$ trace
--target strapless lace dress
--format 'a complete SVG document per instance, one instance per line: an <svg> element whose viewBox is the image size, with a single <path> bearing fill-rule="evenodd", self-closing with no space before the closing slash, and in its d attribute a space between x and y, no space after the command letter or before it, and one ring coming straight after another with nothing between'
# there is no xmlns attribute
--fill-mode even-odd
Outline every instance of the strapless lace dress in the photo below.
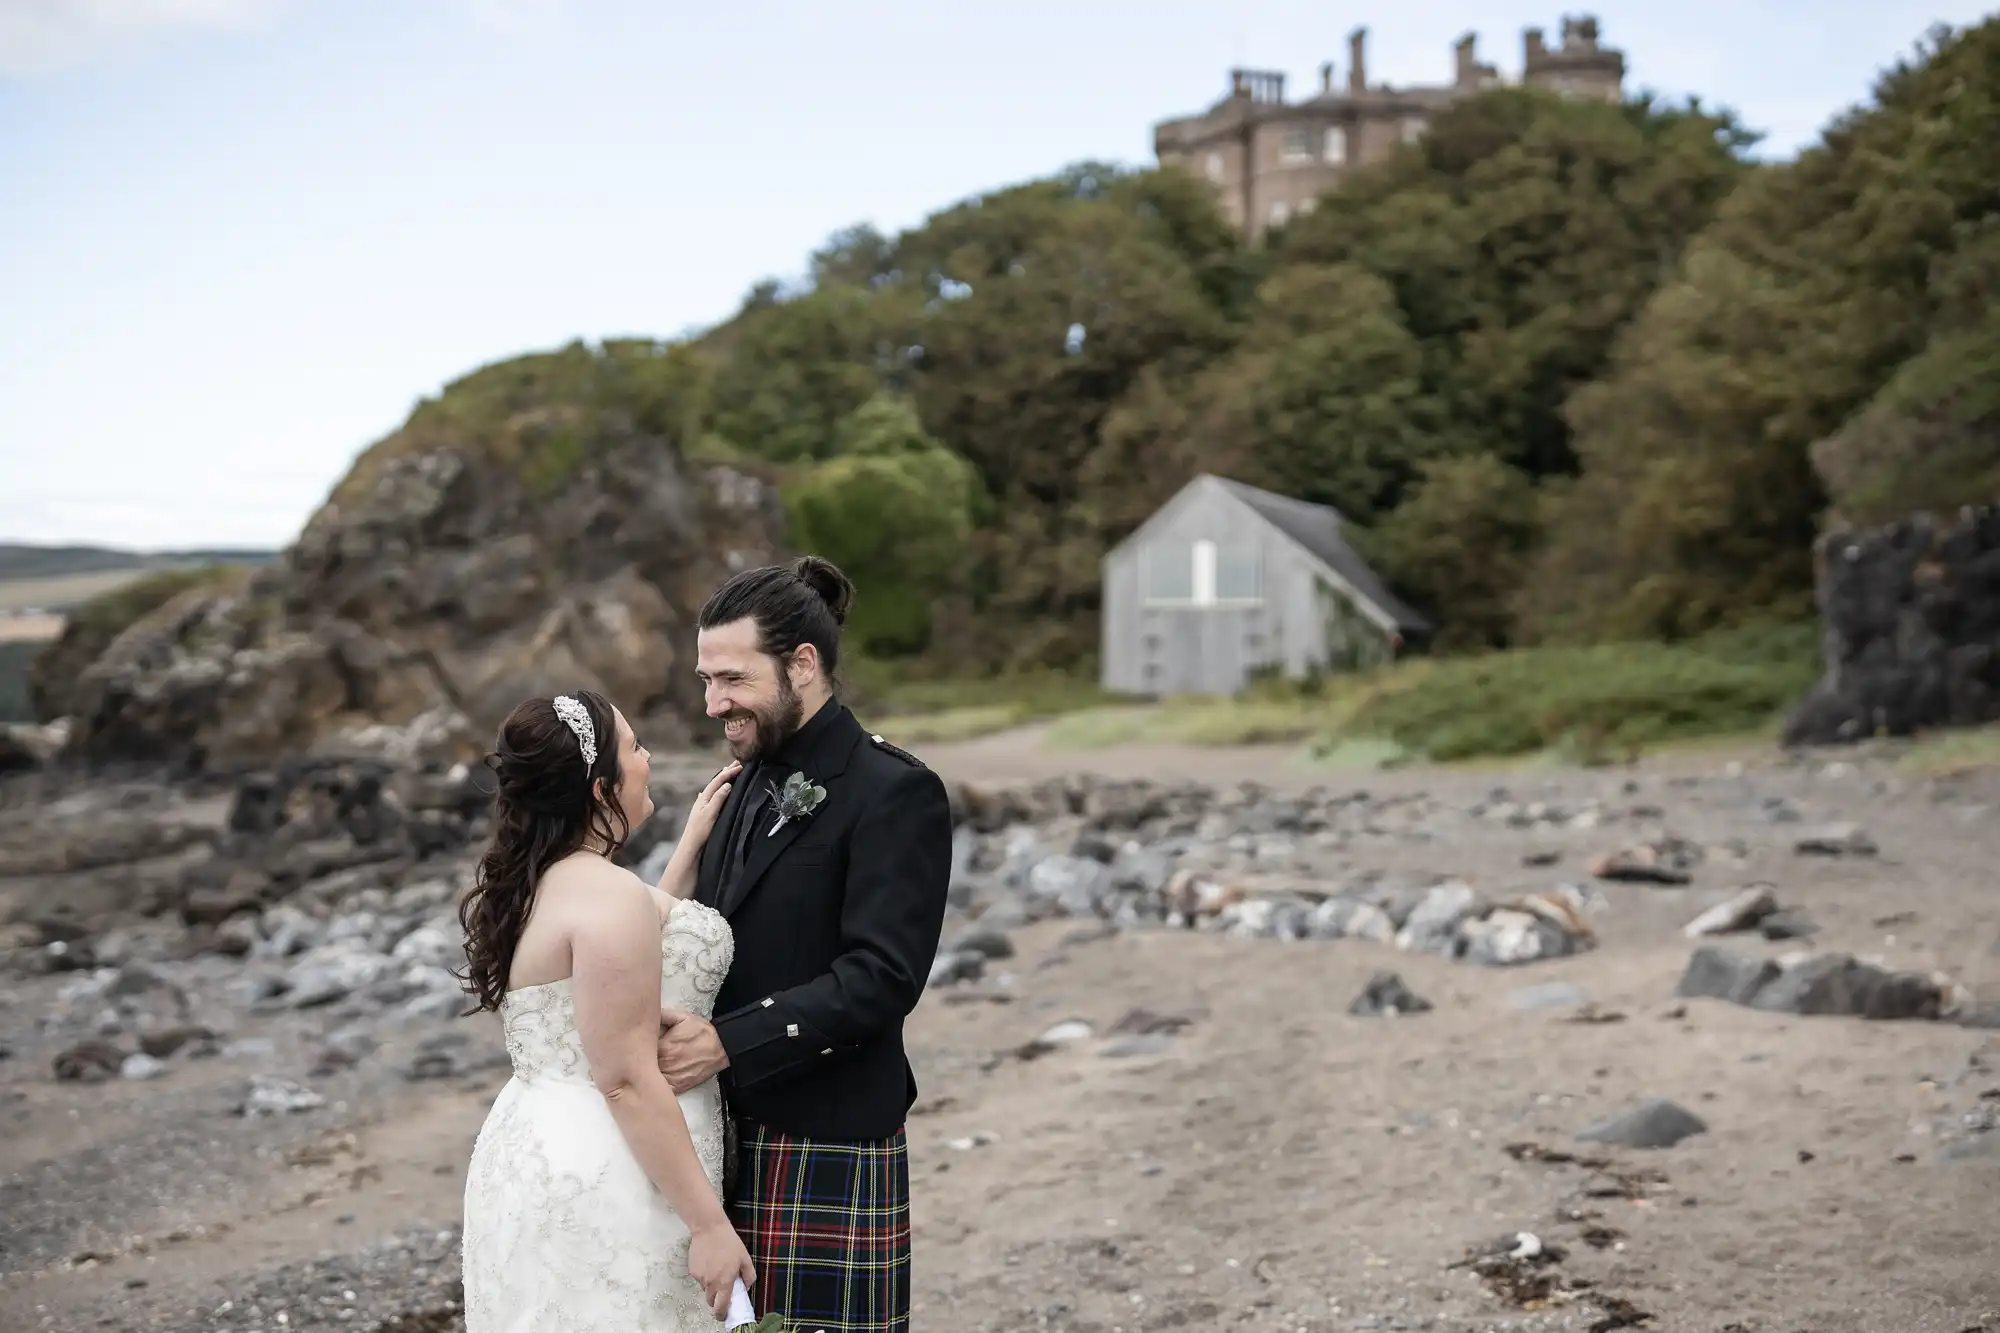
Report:
<svg viewBox="0 0 2000 1333"><path fill-rule="evenodd" d="M720 1327L688 1270L690 1232L632 1155L590 1075L578 1031L571 982L566 980L515 989L499 1008L514 1072L485 1120L472 1155L464 1197L463 1271L467 1333L707 1333ZM734 952L730 926L718 912L691 900L676 901L662 928L661 1003L708 1018ZM725 1136L721 1090L713 1079L678 1098L710 1185L720 1190Z"/></svg>

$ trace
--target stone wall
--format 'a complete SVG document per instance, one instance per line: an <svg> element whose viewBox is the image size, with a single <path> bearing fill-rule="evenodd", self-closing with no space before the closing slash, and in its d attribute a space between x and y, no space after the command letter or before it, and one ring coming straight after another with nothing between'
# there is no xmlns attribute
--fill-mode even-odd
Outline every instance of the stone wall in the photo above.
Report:
<svg viewBox="0 0 2000 1333"><path fill-rule="evenodd" d="M1821 539L1816 550L1817 597L1821 614L1825 673L1820 683L1787 721L1784 738L1789 745L1853 741L1877 734L1906 735L1923 728L1981 723L2000 719L2000 509L1969 507L1947 522L1924 513L1873 531L1832 533Z"/></svg>

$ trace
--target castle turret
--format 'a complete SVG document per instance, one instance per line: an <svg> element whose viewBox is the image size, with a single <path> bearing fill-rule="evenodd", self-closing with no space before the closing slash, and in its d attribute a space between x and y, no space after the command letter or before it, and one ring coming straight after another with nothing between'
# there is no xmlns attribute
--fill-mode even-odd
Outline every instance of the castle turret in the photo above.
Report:
<svg viewBox="0 0 2000 1333"><path fill-rule="evenodd" d="M1623 96L1624 53L1600 45L1597 18L1587 15L1563 20L1561 47L1548 49L1541 28L1527 28L1523 35L1524 57L1523 84L1567 95L1615 102Z"/></svg>

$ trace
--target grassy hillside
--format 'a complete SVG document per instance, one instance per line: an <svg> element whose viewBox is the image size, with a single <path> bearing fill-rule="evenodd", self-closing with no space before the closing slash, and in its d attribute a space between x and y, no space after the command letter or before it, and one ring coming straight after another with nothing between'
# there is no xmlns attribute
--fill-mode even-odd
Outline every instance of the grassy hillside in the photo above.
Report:
<svg viewBox="0 0 2000 1333"><path fill-rule="evenodd" d="M1304 683L1272 681L1236 698L1185 697L1152 702L1108 699L1085 683L1044 675L969 683L883 684L857 708L904 744L944 743L1051 718L1049 745L1082 750L1137 743L1200 745L1290 744L1332 763L1369 765L1510 758L1542 753L1587 763L1621 761L1663 744L1765 732L1814 680L1818 667L1813 627L1778 624L1722 633L1674 646L1642 643L1542 648L1408 661L1381 669Z"/></svg>

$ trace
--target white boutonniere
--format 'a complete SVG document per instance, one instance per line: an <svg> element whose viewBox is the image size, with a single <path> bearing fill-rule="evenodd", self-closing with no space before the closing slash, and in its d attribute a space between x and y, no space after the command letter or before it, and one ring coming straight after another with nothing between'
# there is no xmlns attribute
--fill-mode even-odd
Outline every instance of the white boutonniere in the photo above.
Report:
<svg viewBox="0 0 2000 1333"><path fill-rule="evenodd" d="M803 773L796 772L787 778L782 788L770 788L779 816L767 836L773 836L788 823L805 820L811 816L825 799L827 794L824 787L817 785Z"/></svg>

